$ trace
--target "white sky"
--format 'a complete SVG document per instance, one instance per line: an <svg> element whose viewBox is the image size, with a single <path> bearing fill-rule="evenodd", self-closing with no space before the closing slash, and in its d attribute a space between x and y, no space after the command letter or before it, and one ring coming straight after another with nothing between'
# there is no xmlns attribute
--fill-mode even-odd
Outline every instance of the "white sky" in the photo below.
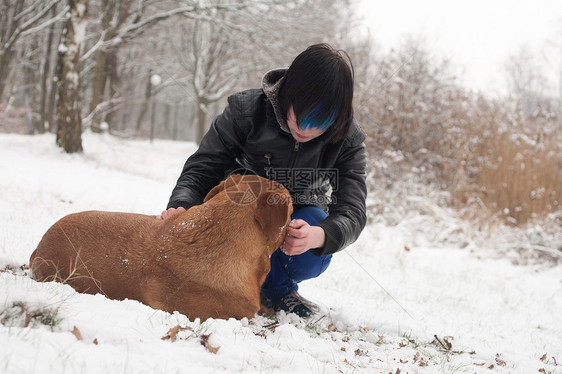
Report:
<svg viewBox="0 0 562 374"><path fill-rule="evenodd" d="M543 60L548 60L549 67L545 69L545 75L552 79L553 89L558 83L559 73L562 68L562 0L470 0L362 0L359 12L365 18L365 22L375 40L385 49L397 47L406 35L424 35L429 48L440 56L448 58L454 65L464 69L463 82L467 87L478 90L485 90L490 93L503 91L505 83L504 65L507 59L525 45Z"/></svg>

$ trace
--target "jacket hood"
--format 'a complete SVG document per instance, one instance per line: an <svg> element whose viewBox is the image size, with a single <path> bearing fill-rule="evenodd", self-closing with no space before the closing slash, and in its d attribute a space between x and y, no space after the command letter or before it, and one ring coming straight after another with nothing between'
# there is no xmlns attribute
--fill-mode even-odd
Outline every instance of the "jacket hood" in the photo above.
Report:
<svg viewBox="0 0 562 374"><path fill-rule="evenodd" d="M275 69L268 72L263 76L262 81L262 87L265 94L271 103L272 104L277 121L282 129L287 132L290 132L289 128L285 119L285 117L282 113L279 102L278 97L280 88L284 80L285 72L286 74L287 69Z"/></svg>

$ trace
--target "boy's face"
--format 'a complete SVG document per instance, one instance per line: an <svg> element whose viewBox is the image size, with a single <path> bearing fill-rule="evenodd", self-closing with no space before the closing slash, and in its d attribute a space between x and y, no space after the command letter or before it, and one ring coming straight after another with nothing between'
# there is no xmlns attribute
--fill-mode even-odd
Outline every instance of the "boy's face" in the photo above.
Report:
<svg viewBox="0 0 562 374"><path fill-rule="evenodd" d="M296 116L293 110L292 105L287 112L287 122L291 133L294 139L299 142L306 142L317 137L321 135L326 131L318 128L311 128L303 130L298 127Z"/></svg>

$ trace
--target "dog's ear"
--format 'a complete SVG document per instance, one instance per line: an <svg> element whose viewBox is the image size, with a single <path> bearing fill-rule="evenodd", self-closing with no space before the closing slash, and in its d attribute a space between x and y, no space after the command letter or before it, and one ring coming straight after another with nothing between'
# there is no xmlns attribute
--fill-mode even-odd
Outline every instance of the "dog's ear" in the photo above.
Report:
<svg viewBox="0 0 562 374"><path fill-rule="evenodd" d="M285 228L290 221L290 216L292 212L292 205L288 194L281 194L273 191L269 191L260 195L255 213L255 218L270 240L275 245L275 249L281 245L284 239Z"/></svg>
<svg viewBox="0 0 562 374"><path fill-rule="evenodd" d="M220 192L224 190L225 185L225 181L222 181L221 183L214 187L209 191L204 199L204 203L211 199L212 198Z"/></svg>
<svg viewBox="0 0 562 374"><path fill-rule="evenodd" d="M209 191L205 198L203 202L206 202L222 191L226 188L233 185L237 186L242 178L243 176L238 174L234 174L232 175L231 175Z"/></svg>

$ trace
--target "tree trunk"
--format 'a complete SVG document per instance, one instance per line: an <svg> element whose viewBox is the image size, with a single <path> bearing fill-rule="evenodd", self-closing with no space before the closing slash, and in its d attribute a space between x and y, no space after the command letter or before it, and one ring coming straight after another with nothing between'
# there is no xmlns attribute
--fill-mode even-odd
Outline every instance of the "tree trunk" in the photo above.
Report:
<svg viewBox="0 0 562 374"><path fill-rule="evenodd" d="M205 133L206 122L207 116L207 105L202 99L198 98L197 107L197 125L196 142L199 146Z"/></svg>
<svg viewBox="0 0 562 374"><path fill-rule="evenodd" d="M92 96L90 104L90 112L95 111L97 106L103 101L104 92L107 79L107 52L102 50L97 53L95 71L92 83ZM102 115L98 111L92 118L91 130L96 133L101 133L101 129L100 125L102 120Z"/></svg>
<svg viewBox="0 0 562 374"><path fill-rule="evenodd" d="M69 0L70 12L70 17L66 24L66 32L64 44L64 48L59 59L60 85L57 109L57 122L58 128L56 141L58 145L68 153L82 152L81 131L81 108L79 100L79 96L80 78L79 74L80 70L79 65L81 52L81 48L84 38L86 23L86 13L88 4L88 0Z"/></svg>
<svg viewBox="0 0 562 374"><path fill-rule="evenodd" d="M107 79L109 92L109 96L110 100L116 98L117 94L117 87L119 87L119 77L117 68L118 66L117 51L112 50L107 53L106 62L107 69L106 72ZM105 121L107 122L108 126L108 131L114 130L115 124L115 108L110 107L105 117Z"/></svg>
<svg viewBox="0 0 562 374"><path fill-rule="evenodd" d="M152 86L151 82L152 70L150 69L148 73L148 77L147 82L145 89L145 94L144 99L141 105L141 107L138 118L137 117L136 130L137 134L139 133L141 128L144 117L148 109L152 93Z"/></svg>
<svg viewBox="0 0 562 374"><path fill-rule="evenodd" d="M48 110L47 108L49 95L48 86L48 79L51 73L51 59L52 47L54 35L55 23L49 27L43 69L41 80L41 91L40 114L40 121L38 131L41 134L45 132L46 128L45 123L51 123L52 118L48 118ZM52 10L53 18L56 14L57 7L55 6Z"/></svg>
<svg viewBox="0 0 562 374"><path fill-rule="evenodd" d="M13 48L13 44L9 45L7 42L17 29L19 25L19 20L15 17L22 12L24 4L24 0L19 0L10 6L3 7L4 13L2 16L2 20L3 24L1 28L2 34L0 40L1 44L0 49L0 101L3 95L13 59L16 54Z"/></svg>

